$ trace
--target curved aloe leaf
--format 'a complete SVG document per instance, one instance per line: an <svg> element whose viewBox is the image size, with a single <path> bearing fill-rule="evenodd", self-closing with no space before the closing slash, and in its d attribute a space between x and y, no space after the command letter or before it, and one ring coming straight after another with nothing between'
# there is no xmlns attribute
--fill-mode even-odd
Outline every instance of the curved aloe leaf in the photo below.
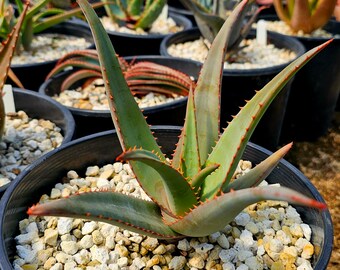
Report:
<svg viewBox="0 0 340 270"><path fill-rule="evenodd" d="M76 67L88 69L88 70L101 71L100 66L98 60L88 59L90 58L84 57L76 57L72 59L69 59L61 63L56 65L49 73L46 78L47 79L65 70L66 68L71 67Z"/></svg>
<svg viewBox="0 0 340 270"><path fill-rule="evenodd" d="M196 136L197 132L197 123L196 119L193 89L190 89L189 95L188 97L186 114L184 126L182 131L173 156L172 165L175 168L181 171L185 177L191 179L199 172L200 168L200 160L198 148L198 141Z"/></svg>
<svg viewBox="0 0 340 270"><path fill-rule="evenodd" d="M97 78L101 78L101 74L102 75L100 71L87 70L85 69L86 70L81 70L74 72L64 80L60 88L60 91L63 92L63 91L71 89L71 88L74 84L80 80L88 78L93 78L93 79Z"/></svg>
<svg viewBox="0 0 340 270"><path fill-rule="evenodd" d="M145 9L144 10L140 16L140 17L134 26L134 28L140 28L144 29L150 27L152 23L156 20L161 13L163 8L165 5L167 1L165 0L155 0Z"/></svg>
<svg viewBox="0 0 340 270"><path fill-rule="evenodd" d="M82 13L82 10L79 8L73 8L73 9L66 11L65 10L61 13L51 16L45 18L38 23L34 25L33 30L34 33L39 33L51 27L67 20L73 17ZM94 3L90 5L94 8L98 8L101 7L105 5L105 3Z"/></svg>
<svg viewBox="0 0 340 270"><path fill-rule="evenodd" d="M104 191L90 192L73 195L67 198L56 200L33 206L26 211L30 215L59 216L65 216L85 219L90 218L93 220L109 223L134 232L139 233L153 237L168 239L182 237L163 223L159 208L155 203L119 193Z"/></svg>
<svg viewBox="0 0 340 270"><path fill-rule="evenodd" d="M88 21L93 34L100 62L107 95L110 97L109 102L112 118L123 150L130 149L136 147L155 152L162 160L166 160L149 128L143 115L133 97L130 91L121 69L119 62L111 42L97 15L89 4L84 0L77 0L84 13ZM159 175L150 167L140 162L131 161L130 164L137 178L142 184L146 193L154 200L158 202L164 209L169 209L168 199L161 196L163 185ZM125 110L128 106L129 110Z"/></svg>
<svg viewBox="0 0 340 270"><path fill-rule="evenodd" d="M270 81L262 90L258 91L255 95L240 111L224 131L215 147L207 160L206 164L222 164L213 174L208 176L202 187L202 199L212 198L221 191L221 188L227 186L244 151L245 147L257 124L272 101L284 86L294 75L302 67L314 56L321 50L326 47L331 40L309 51L290 64ZM228 155L224 155L227 151Z"/></svg>
<svg viewBox="0 0 340 270"><path fill-rule="evenodd" d="M169 165L159 159L156 155L151 152L140 149L133 149L135 150L130 150L122 154L119 158L127 161L135 160L140 161L156 170L159 174L163 183L164 190L163 191L164 195L168 198L169 205L171 212L177 216L181 216L187 212L194 205L198 203L197 198L193 190L185 178L176 170ZM141 184L143 188L143 183L141 183Z"/></svg>
<svg viewBox="0 0 340 270"><path fill-rule="evenodd" d="M180 0L180 1L187 9L192 11L195 17L195 19L202 35L208 40L212 43L222 26L225 20L222 18L216 15L210 14L205 10L206 11L201 10L202 7L197 3L195 1L189 0Z"/></svg>
<svg viewBox="0 0 340 270"><path fill-rule="evenodd" d="M230 223L243 209L252 204L265 200L271 200L286 201L292 204L296 204L323 209L327 207L324 203L318 202L303 195L293 190L283 187L276 187L266 186L264 187L257 187L226 193L211 200L205 202L191 211L188 215L169 225L173 230L181 234L194 237L200 237L208 235L224 228L226 224Z"/></svg>
<svg viewBox="0 0 340 270"><path fill-rule="evenodd" d="M267 158L259 164L257 165L244 175L241 176L228 184L223 190L224 193L230 192L232 190L238 190L257 186L269 175L279 162L287 153L290 149L293 143L290 143L281 148Z"/></svg>
<svg viewBox="0 0 340 270"><path fill-rule="evenodd" d="M241 2L225 22L221 30L216 37L208 53L208 55L203 65L194 94L196 113L196 119L201 119L197 123L197 131L200 159L201 165L203 165L219 137L220 127L219 123L220 115L220 97L221 79L223 71L224 56L225 56L227 45L233 31L233 27L237 21L241 19L241 11L246 7L247 1Z"/></svg>

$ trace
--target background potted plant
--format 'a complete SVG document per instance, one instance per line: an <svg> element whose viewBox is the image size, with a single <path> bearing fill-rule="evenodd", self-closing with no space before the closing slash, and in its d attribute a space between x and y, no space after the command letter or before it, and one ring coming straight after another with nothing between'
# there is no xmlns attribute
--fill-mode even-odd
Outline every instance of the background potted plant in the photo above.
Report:
<svg viewBox="0 0 340 270"><path fill-rule="evenodd" d="M50 133L42 132L45 128L40 124L40 131L35 131L37 136L46 136L47 142L51 144L51 149L42 150L38 153L39 147L32 150L37 152L34 155L29 152L27 141L30 141L38 146L41 140L35 140L30 130L26 136L25 124L28 128L30 121L21 120L24 114L12 112L8 115L8 119L16 119L17 125L13 130L13 126L9 135L7 131L11 128L5 125L6 120L5 105L2 98L3 95L10 95L10 92L3 93L3 89L9 69L11 59L15 49L23 19L26 13L27 5L16 25L4 43L0 51L1 73L3 75L0 81L0 113L0 138L2 142L1 154L2 158L2 166L1 170L2 180L0 190L0 197L8 187L12 179L20 173L22 169L35 159L62 143L71 142L75 128L74 120L70 112L51 99L29 90L14 88L13 95L16 112L22 111L28 115L29 119L36 119L40 121L49 120L51 124L50 129L53 129ZM62 142L58 142L57 134L57 132L54 133L53 122L62 135ZM8 162L9 158L14 158L15 162ZM18 128L18 135L12 131ZM32 125L31 129L35 130ZM53 145L54 141L57 145Z"/></svg>
<svg viewBox="0 0 340 270"><path fill-rule="evenodd" d="M256 32L250 28L257 15L262 10L256 8L254 2L250 2L243 14L244 20L234 32L233 38L228 46L229 53L226 59L227 63L239 62L238 67L226 64L223 74L221 101L221 119L222 127L226 127L231 115L235 115L244 103L244 101L252 97L254 89L260 89L285 67L294 57L285 60L281 63L277 63L264 66L257 66L251 65L245 68L242 63L247 61L248 55L242 53L242 49L246 49L247 45L240 45L243 40L247 39L252 40L256 40ZM226 7L221 7L213 12L208 10L200 9L194 1L182 1L182 2L187 4L192 9L200 27L184 31L165 38L161 44L160 50L162 55L170 56L173 55L179 56L178 52L180 44L188 42L193 42L198 40L203 36L211 40L218 31L225 18L217 14L227 14ZM265 115L252 137L252 141L274 151L279 144L280 134L291 84L291 80L269 108L269 113ZM283 38L278 35L268 33L267 43L272 45L267 49L271 52L266 52L266 47L254 45L252 47L259 48L258 52L250 52L249 55L253 55L257 53L261 55L260 59L266 59L266 56L276 53L281 53L271 51L272 46L292 52L298 57L304 53L305 49L301 43L295 39L291 38ZM169 47L173 46L179 44L174 48L176 55L169 51ZM197 54L203 55L196 47ZM242 57L235 56L238 51Z"/></svg>
<svg viewBox="0 0 340 270"><path fill-rule="evenodd" d="M167 1L163 0L151 1L115 1L111 2L106 0L101 0L105 4L104 8L98 10L97 12L104 24L111 41L115 45L117 53L121 56L146 55L158 55L160 43L164 37L177 31L191 28L192 24L187 18L181 15L170 13L167 10ZM156 25L158 25L155 30L151 28ZM171 19L171 23L167 22Z"/></svg>
<svg viewBox="0 0 340 270"><path fill-rule="evenodd" d="M281 142L283 143L292 140L304 141L309 140L315 140L320 136L326 133L331 124L340 90L339 84L340 72L339 28L336 27L336 23L331 17L337 0L321 1L315 1L313 4L308 1L299 1L291 4L290 8L284 5L284 1L277 0L273 2L279 18L271 16L262 18L268 21L274 21L281 26L284 32L275 27L273 29L268 22L267 28L271 31L275 31L286 36L294 36L305 46L307 50L322 43L329 38L334 38L334 42L312 62L307 64L295 78L293 82L290 97L287 106L287 110L283 126ZM320 35L325 31L329 34L325 36ZM305 105L302 109L300 104L303 102ZM322 75L316 79L317 73ZM308 35L303 35L305 31Z"/></svg>
<svg viewBox="0 0 340 270"><path fill-rule="evenodd" d="M77 46L83 46L82 49L93 46L93 40L89 30L86 26L79 24L74 20L69 20L81 12L79 8L66 11L62 9L54 8L48 8L49 0L41 0L36 2L29 2L30 7L24 20L24 24L22 28L15 56L15 62L12 61L12 69L22 83L25 88L36 91L48 73L53 67L58 59L68 50L73 49ZM24 2L20 0L15 1L16 5L14 10L14 4L10 4L7 0L1 0L2 13L2 19L0 27L0 37L5 38L10 32L17 20L17 16L23 12ZM77 44L73 43L72 47L68 48L65 44L57 50L51 50L50 48L61 46L56 43L58 39L56 36L50 41L45 41L37 40L37 37L46 35L51 33L68 36L73 39L78 38ZM44 42L48 42L49 50L44 47ZM20 59L29 59L21 65ZM101 2L94 5L94 7L102 6ZM40 54L40 59L38 56L41 51L43 55ZM34 71L35 77L31 76Z"/></svg>
<svg viewBox="0 0 340 270"><path fill-rule="evenodd" d="M136 98L138 98L141 109L151 125L182 125L185 113L188 92L191 86L195 84L192 78L197 78L202 64L197 62L178 58L157 56L133 56L131 57L119 58L126 79L131 90ZM100 68L98 56L96 50L85 50L71 53L67 55L58 62L54 69L50 72L46 81L39 89L40 93L53 97L53 96L67 107L72 113L76 122L76 136L80 137L100 131L108 130L114 128L112 121L107 99L104 92L101 94L97 90L104 91L104 86L98 83L98 78L102 78ZM79 99L74 99L74 105L70 104L68 96L74 96L75 91L79 92ZM60 96L65 90L73 90L69 94ZM85 95L84 90L88 88L89 93ZM91 100L96 100L92 104L98 107L92 107ZM72 70L63 71L71 66ZM150 93L152 93L155 98L151 98ZM162 99L162 102L158 102L157 99ZM145 101L150 97L150 102ZM102 95L104 98L97 98Z"/></svg>
<svg viewBox="0 0 340 270"><path fill-rule="evenodd" d="M274 169L281 170L277 166L280 159L289 149L291 145L287 145L239 178L230 183L237 162L241 157L253 130L272 100L295 71L326 45L316 48L294 62L250 100L220 136L219 121L218 109L221 74L225 49L225 42L231 33L229 25L239 18L238 13L242 3L222 29L210 51L208 58L204 65L195 90L191 89L188 101L186 120L171 164L167 162L154 138L127 85L116 58L112 61L107 55L115 55L109 39L94 12L85 1L79 0L92 28L99 54L102 71L106 84L108 96L112 95L110 102L113 119L119 133L118 137L124 152L120 157L130 162L136 176L153 201L146 201L122 194L102 190L97 192L86 192L63 199L45 202L29 209L28 213L35 215L68 215L103 221L128 228L133 231L161 238L175 238L187 235L203 236L222 228L247 205L265 198L280 199L317 208L324 208L325 204L283 187L254 187ZM0 247L3 258L3 267L10 267L8 257L12 252L6 253L13 239L14 227L2 224L17 223L18 217L22 217L28 196L21 196L15 205L11 200L18 191L28 192L32 189L23 189L25 178L12 185L13 190L8 190L0 204L5 208L0 215L1 220L0 224L4 241ZM106 154L106 143L96 144L96 135L85 139L91 143L86 147L72 143L75 149L64 147L63 152L50 155L50 161L61 155L68 166L79 164L79 159L70 158L70 152L79 154L96 148L105 146L105 151L100 151L101 161ZM325 269L329 255L328 251L322 251L323 258L318 257L312 262L315 269ZM38 162L26 174L27 179L37 179L37 175L45 171ZM60 173L60 169L52 171L47 178L52 183ZM37 185L35 191L41 191L45 183L38 181L34 181ZM114 211L115 207L109 206L108 202L116 204L122 211ZM86 154L86 162L94 156ZM5 214L7 211L18 213L14 215ZM204 169L200 170L202 163L206 165ZM210 222L209 217L214 218L215 222ZM163 142L169 142L170 135ZM229 155L224 155L227 147ZM131 132L132 125L136 132ZM216 66L216 58L220 60ZM113 152L109 152L110 160ZM303 187L301 192L307 192Z"/></svg>

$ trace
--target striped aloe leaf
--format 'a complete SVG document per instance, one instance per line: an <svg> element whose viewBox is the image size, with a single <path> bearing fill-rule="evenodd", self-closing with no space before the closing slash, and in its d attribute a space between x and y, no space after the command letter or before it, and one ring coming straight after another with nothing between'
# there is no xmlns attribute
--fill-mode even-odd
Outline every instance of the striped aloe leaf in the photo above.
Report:
<svg viewBox="0 0 340 270"><path fill-rule="evenodd" d="M243 176L236 179L232 178L236 167L240 160L246 145L254 129L271 102L293 75L314 56L330 42L328 42L311 50L288 66L261 90L244 106L221 135L218 131L218 116L215 112L219 106L219 100L222 64L225 54L226 42L246 5L247 0L241 2L226 21L214 41L204 65L195 89L190 90L188 98L186 120L171 163L166 160L152 135L127 86L116 57L114 61L106 55L115 55L111 44L97 17L85 0L78 0L89 22L95 37L103 77L106 83L106 89L111 102L111 112L123 151L119 158L129 162L142 187L150 197L153 202L144 202L126 195L109 192L89 192L67 198L36 205L29 209L28 213L34 215L44 215L80 217L108 222L136 232L167 239L188 236L198 237L208 235L223 228L239 214L243 209L251 204L264 200L282 200L301 205L323 209L326 205L285 187L258 186L270 173L290 148L290 144L278 150ZM207 99L214 106L206 106ZM134 125L132 129L130 122Z"/></svg>

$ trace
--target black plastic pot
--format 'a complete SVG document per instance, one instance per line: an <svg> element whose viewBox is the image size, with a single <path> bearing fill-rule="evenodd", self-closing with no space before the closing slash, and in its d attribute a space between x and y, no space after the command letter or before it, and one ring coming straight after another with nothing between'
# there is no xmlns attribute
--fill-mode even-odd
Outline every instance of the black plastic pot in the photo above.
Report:
<svg viewBox="0 0 340 270"><path fill-rule="evenodd" d="M290 141L313 141L326 133L331 124L333 118L340 92L340 36L334 38L333 42L310 61L297 73L291 87L291 93L288 101L286 114L282 131L282 143ZM329 39L324 38L303 37L296 37L305 47L308 50L318 46ZM333 34L340 34L340 24L331 20L325 25L324 29ZM277 17L269 16L264 16L263 19L276 21Z"/></svg>
<svg viewBox="0 0 340 270"><path fill-rule="evenodd" d="M261 89L285 67L290 63L265 68L251 69L225 69L223 73L221 99L221 127L226 127L228 121L232 120L231 115L235 115L239 112L239 107L245 105L245 100L249 100L254 94L254 91ZM271 104L263 118L251 138L252 142L256 143L268 149L273 150L278 146L279 142L284 115L292 81L291 79L284 88ZM199 39L201 35L198 27L172 35L166 38L162 41L160 49L161 55L169 55L167 48L172 44L182 43ZM268 43L272 43L279 48L286 48L295 52L300 57L305 51L304 46L297 40L293 38L280 36L274 33L268 33ZM254 38L256 33L252 30L247 38Z"/></svg>
<svg viewBox="0 0 340 270"><path fill-rule="evenodd" d="M89 110L67 107L71 112L74 117L76 124L76 136L77 138L101 131L113 129L114 128L110 112L109 110ZM182 125L184 121L187 98L183 98L167 103L142 109L144 114L147 117L147 122L151 125ZM124 58L129 61L149 61L167 66L178 70L195 78L197 78L201 67L201 64L197 62L184 59L160 56L135 56ZM60 93L60 87L63 80L71 71L66 71L44 82L39 89L40 93L50 96Z"/></svg>
<svg viewBox="0 0 340 270"><path fill-rule="evenodd" d="M54 67L58 60L57 59L38 63L31 63L20 65L11 65L11 67L14 72L20 80L25 88L35 91L38 91L39 86L43 83L46 77L50 70ZM74 19L57 25L43 32L44 33L57 33L86 38L85 39L92 44L88 48L94 48L94 43L92 35L89 26L77 23L78 20ZM9 81L10 84L14 84L10 80Z"/></svg>
<svg viewBox="0 0 340 270"><path fill-rule="evenodd" d="M68 142L72 140L75 130L75 123L74 119L72 115L66 108L62 106L51 98L40 94L33 91L14 88L13 91L16 109L17 111L21 110L25 111L28 116L32 118L40 118L52 121L54 123L61 128L62 133L64 137L63 144ZM0 199L4 192L10 184L8 184L0 187Z"/></svg>
<svg viewBox="0 0 340 270"><path fill-rule="evenodd" d="M50 192L51 188L65 176L68 170L75 170L81 173L85 171L86 167L95 165L99 166L114 162L116 157L122 152L116 134L112 131L96 134L73 141L49 153L35 162L20 175L6 191L0 203L0 232L1 236L0 255L0 265L3 270L11 269L11 264L16 252L14 237L18 234L19 221L27 217L26 212L29 206L39 201L41 195ZM296 207L304 222L310 225L312 230L312 242L315 247L316 253L312 261L313 269L320 270L326 268L331 255L333 239L333 228L329 210L321 211L309 208ZM322 197L308 179L297 169L283 159L267 179L271 183L280 183L317 200L323 201ZM168 155L172 154L180 132L178 127L164 127L154 127L155 135L164 152ZM270 152L254 144L249 143L244 154L243 158L252 161L255 165L266 158Z"/></svg>
<svg viewBox="0 0 340 270"><path fill-rule="evenodd" d="M117 54L121 56L147 55L159 55L159 47L162 40L169 35L161 34L135 35L133 34L124 33L106 30ZM175 21L178 26L183 26L184 30L189 29L192 27L191 21L182 15L176 14L169 12L169 16ZM98 12L99 16L101 14Z"/></svg>

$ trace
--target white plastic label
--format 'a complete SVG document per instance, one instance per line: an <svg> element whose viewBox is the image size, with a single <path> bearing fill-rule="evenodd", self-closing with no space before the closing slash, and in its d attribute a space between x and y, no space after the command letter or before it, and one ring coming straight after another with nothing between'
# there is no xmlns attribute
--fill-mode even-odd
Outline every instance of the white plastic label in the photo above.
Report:
<svg viewBox="0 0 340 270"><path fill-rule="evenodd" d="M3 88L3 101L5 109L5 113L11 113L16 112L15 107L14 99L13 95L12 86L7 84L5 84Z"/></svg>
<svg viewBox="0 0 340 270"><path fill-rule="evenodd" d="M259 20L257 23L256 39L258 44L263 45L263 46L267 45L267 36L266 21L264 20Z"/></svg>

